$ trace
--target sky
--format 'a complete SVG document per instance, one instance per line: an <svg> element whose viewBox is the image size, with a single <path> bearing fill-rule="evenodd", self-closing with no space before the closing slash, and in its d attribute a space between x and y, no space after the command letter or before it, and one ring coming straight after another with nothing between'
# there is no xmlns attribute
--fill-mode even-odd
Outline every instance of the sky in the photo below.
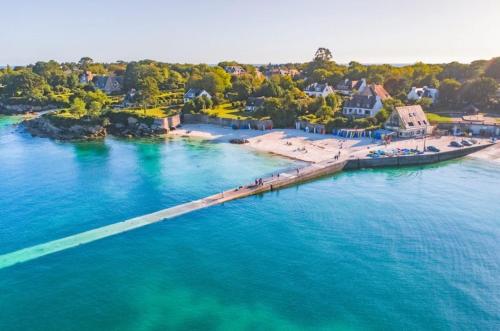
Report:
<svg viewBox="0 0 500 331"><path fill-rule="evenodd" d="M382 1L366 0L231 0L174 0L80 0L0 0L0 65L20 65L49 60L77 62L82 56L89 56L100 62L125 61L145 59L181 63L217 63L226 59L255 64L299 62L310 61L318 47L328 47L337 63L347 63L353 60L365 63L412 63L419 61L438 63L455 61L466 62L500 56L500 0L386 0Z"/></svg>

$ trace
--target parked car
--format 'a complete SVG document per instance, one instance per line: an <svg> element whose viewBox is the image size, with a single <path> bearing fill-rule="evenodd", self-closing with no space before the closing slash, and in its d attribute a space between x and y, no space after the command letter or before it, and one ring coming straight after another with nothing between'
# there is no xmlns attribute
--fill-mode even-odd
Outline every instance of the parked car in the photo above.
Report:
<svg viewBox="0 0 500 331"><path fill-rule="evenodd" d="M440 150L434 146L428 146L427 149L427 151L434 152L440 152Z"/></svg>
<svg viewBox="0 0 500 331"><path fill-rule="evenodd" d="M452 141L450 144L451 147L463 147L462 144L457 141Z"/></svg>
<svg viewBox="0 0 500 331"><path fill-rule="evenodd" d="M472 146L472 143L467 140L462 140L461 143L463 146Z"/></svg>

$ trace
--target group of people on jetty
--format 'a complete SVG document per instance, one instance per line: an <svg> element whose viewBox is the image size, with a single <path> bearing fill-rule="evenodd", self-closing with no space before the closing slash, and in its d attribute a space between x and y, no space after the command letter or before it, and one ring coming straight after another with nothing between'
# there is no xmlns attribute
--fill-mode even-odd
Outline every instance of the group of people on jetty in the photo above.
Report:
<svg viewBox="0 0 500 331"><path fill-rule="evenodd" d="M255 186L263 186L264 184L263 179L261 178L257 179L255 179Z"/></svg>

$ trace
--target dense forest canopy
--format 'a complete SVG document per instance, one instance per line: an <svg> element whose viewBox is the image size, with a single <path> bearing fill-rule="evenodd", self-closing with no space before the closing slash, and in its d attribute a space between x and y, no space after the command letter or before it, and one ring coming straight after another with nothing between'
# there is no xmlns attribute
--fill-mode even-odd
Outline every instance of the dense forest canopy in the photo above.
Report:
<svg viewBox="0 0 500 331"><path fill-rule="evenodd" d="M498 92L500 79L500 57L475 61L469 64L454 62L443 64L416 63L411 65L395 66L386 64L366 65L353 61L346 65L339 64L334 61L334 54L328 49L319 47L310 62L263 66L259 67L230 61L221 62L216 65L196 64L174 64L148 60L130 62L98 63L88 56L73 63L59 63L55 61L41 62L26 66L0 68L0 104L13 104L52 105L65 108L77 115L97 116L105 109L127 100L129 104L142 107L175 107L185 112L199 112L227 102L243 107L249 97L265 97L264 105L257 111L256 116L267 116L272 118L278 126L290 125L298 116L336 125L370 126L382 122L393 105L408 103L407 96L412 87L433 87L439 89L439 101L431 107L436 110L457 110L472 103L483 111L500 112ZM307 86L314 83L327 84L333 87L347 79L352 80L366 79L369 83L382 85L393 97L385 103L385 110L375 117L354 120L343 117L339 111L346 98L336 94L323 98L310 98L303 91ZM109 93L102 92L96 77L120 77L122 85L120 90ZM206 90L210 96L184 102L183 94L190 89ZM418 101L427 111L432 105L424 98ZM88 73L88 80L82 79Z"/></svg>

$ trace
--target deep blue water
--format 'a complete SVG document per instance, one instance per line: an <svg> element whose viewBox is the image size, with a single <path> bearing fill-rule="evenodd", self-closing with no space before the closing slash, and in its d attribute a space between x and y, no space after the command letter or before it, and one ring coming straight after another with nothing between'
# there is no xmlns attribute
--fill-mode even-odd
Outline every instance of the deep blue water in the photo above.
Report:
<svg viewBox="0 0 500 331"><path fill-rule="evenodd" d="M15 266L0 270L0 330L379 330L500 330L500 168L495 164L475 160L463 159L433 166L347 172L298 186L213 207ZM0 254L185 202L246 182L277 169L292 166L291 161L253 153L239 146L181 139L130 141L110 139L100 143L59 143L26 135L7 124L13 118L0 118Z"/></svg>

